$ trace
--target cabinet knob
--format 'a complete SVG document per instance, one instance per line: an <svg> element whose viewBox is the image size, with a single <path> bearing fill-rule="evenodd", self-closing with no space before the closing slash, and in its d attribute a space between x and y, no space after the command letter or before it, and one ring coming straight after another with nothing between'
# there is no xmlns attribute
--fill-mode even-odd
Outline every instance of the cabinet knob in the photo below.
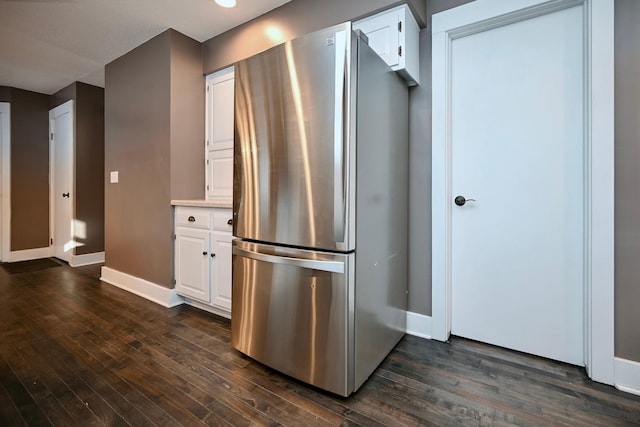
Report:
<svg viewBox="0 0 640 427"><path fill-rule="evenodd" d="M196 220L194 216L189 216L188 219L189 222L195 222Z"/></svg>
<svg viewBox="0 0 640 427"><path fill-rule="evenodd" d="M211 257L213 258L217 255L215 253L211 253Z"/></svg>
<svg viewBox="0 0 640 427"><path fill-rule="evenodd" d="M203 254L205 257L208 253L205 251L203 251L202 255Z"/></svg>
<svg viewBox="0 0 640 427"><path fill-rule="evenodd" d="M233 225L233 219L229 219L227 222L228 225Z"/></svg>

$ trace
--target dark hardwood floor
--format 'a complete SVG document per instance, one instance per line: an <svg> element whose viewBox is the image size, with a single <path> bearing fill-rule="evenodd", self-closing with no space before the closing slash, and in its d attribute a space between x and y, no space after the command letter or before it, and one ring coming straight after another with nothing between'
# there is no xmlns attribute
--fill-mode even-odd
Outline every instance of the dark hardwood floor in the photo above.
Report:
<svg viewBox="0 0 640 427"><path fill-rule="evenodd" d="M97 280L95 267L75 270L66 266L10 275L0 268L0 426L29 425L75 425L188 426L204 424L241 426L258 425L313 426L317 425L406 426L414 425L623 426L640 425L640 398L588 380L582 369L454 337L449 344L406 336L357 393L346 399L330 395L281 375L241 355L230 347L230 324L225 320L187 306L167 309Z"/></svg>

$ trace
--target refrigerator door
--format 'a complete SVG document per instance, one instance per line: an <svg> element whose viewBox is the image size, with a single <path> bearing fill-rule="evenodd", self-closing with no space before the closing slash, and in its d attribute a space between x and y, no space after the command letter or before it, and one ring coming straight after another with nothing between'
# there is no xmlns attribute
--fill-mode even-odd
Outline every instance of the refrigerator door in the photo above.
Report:
<svg viewBox="0 0 640 427"><path fill-rule="evenodd" d="M353 300L353 281L348 270L355 254L336 254L292 249L233 240L232 340L232 346L255 359L277 370L313 385L346 397L353 389L353 363L348 356L354 352L349 346L353 344L353 323L348 314L354 310L350 305Z"/></svg>
<svg viewBox="0 0 640 427"><path fill-rule="evenodd" d="M344 251L352 250L347 240L350 224L346 205L349 174L347 154L348 142L348 115L352 34L350 22L313 33L275 47L236 64L235 74L234 220L234 235L240 238L309 248Z"/></svg>

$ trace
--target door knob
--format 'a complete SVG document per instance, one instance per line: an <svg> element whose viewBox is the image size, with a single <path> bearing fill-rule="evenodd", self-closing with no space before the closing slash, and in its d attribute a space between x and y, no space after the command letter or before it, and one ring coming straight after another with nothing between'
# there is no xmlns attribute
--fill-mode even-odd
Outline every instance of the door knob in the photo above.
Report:
<svg viewBox="0 0 640 427"><path fill-rule="evenodd" d="M63 193L62 196L63 197L69 198L70 197L70 193L68 191L67 193Z"/></svg>
<svg viewBox="0 0 640 427"><path fill-rule="evenodd" d="M466 202L471 201L475 202L477 200L473 199L465 199L465 197L460 195L456 197L455 196L454 202L457 206L461 206L465 205Z"/></svg>
<svg viewBox="0 0 640 427"><path fill-rule="evenodd" d="M217 255L215 253L211 253L211 257L213 258Z"/></svg>
<svg viewBox="0 0 640 427"><path fill-rule="evenodd" d="M233 219L229 219L227 222L228 225L233 225Z"/></svg>
<svg viewBox="0 0 640 427"><path fill-rule="evenodd" d="M204 251L201 253L205 256L209 253L205 251Z"/></svg>

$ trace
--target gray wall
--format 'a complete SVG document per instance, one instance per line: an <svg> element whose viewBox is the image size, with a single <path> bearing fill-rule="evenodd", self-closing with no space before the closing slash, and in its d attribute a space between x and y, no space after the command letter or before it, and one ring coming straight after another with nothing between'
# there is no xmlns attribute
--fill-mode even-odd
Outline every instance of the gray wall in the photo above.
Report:
<svg viewBox="0 0 640 427"><path fill-rule="evenodd" d="M50 101L50 108L54 108L70 100L74 100L74 127L75 135L74 156L75 180L73 218L84 224L85 234L73 236L75 240L81 244L73 250L75 255L92 253L104 251L104 89L83 83L75 82L52 95Z"/></svg>
<svg viewBox="0 0 640 427"><path fill-rule="evenodd" d="M171 223L169 185L170 174L170 32L166 31L105 66L105 266L169 287L171 283ZM109 171L119 171L119 184L109 184Z"/></svg>
<svg viewBox="0 0 640 427"><path fill-rule="evenodd" d="M77 82L76 87L75 120L75 213L74 218L85 224L86 236L76 235L74 239L83 245L75 248L75 255L94 253L104 251L104 153L104 88Z"/></svg>
<svg viewBox="0 0 640 427"><path fill-rule="evenodd" d="M171 106L171 185L170 194L172 199L203 199L205 195L205 170L204 166L205 122L205 96L201 54L202 44L177 32L171 32L171 81L170 90Z"/></svg>
<svg viewBox="0 0 640 427"><path fill-rule="evenodd" d="M49 96L37 93L14 88L10 88L11 116L11 240L10 247L12 251L49 247L49 151L48 126Z"/></svg>
<svg viewBox="0 0 640 427"><path fill-rule="evenodd" d="M166 287L172 287L173 253L171 198L203 197L204 175L204 81L199 44L172 30L168 30L105 66L105 238L106 266ZM119 171L119 184L109 184L109 171ZM176 156L194 159L189 169Z"/></svg>
<svg viewBox="0 0 640 427"><path fill-rule="evenodd" d="M616 0L615 5L615 185L615 345L615 356L640 362L640 311L638 307L640 300L640 224L640 198L638 194L640 183L640 2L636 0Z"/></svg>
<svg viewBox="0 0 640 427"><path fill-rule="evenodd" d="M6 86L0 86L0 102L10 102L11 98L11 88Z"/></svg>

